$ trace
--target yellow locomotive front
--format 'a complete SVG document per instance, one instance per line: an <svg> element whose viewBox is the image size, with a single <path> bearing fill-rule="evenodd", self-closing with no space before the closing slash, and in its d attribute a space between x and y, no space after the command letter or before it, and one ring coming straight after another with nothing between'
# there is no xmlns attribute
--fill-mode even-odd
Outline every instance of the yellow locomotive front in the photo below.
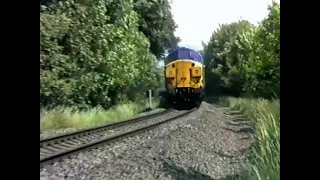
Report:
<svg viewBox="0 0 320 180"><path fill-rule="evenodd" d="M204 81L205 74L203 60L200 54L193 50L186 48L179 48L174 51L168 55L165 61L165 83L167 94L166 98L170 101L185 101L189 102L202 101L204 96L205 80Z"/></svg>

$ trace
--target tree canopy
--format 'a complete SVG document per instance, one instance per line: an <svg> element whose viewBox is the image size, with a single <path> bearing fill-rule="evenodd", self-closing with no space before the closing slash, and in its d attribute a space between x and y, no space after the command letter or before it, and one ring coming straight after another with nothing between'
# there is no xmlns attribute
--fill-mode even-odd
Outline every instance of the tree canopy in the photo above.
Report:
<svg viewBox="0 0 320 180"><path fill-rule="evenodd" d="M67 0L63 1L40 1L40 106L71 105L81 107L87 107L99 105L107 107L123 99L134 99L137 93L156 86L160 83L160 76L156 67L157 59L176 41L173 33L176 27L171 15L169 3L165 0L158 1L108 0L84 0L78 1Z"/></svg>
<svg viewBox="0 0 320 180"><path fill-rule="evenodd" d="M233 23L221 25L212 35L208 44L204 44L204 53L207 77L207 91L210 93L225 94L229 94L237 96L242 95L258 96L268 98L276 96L280 97L280 4L273 4L273 6L269 7L269 14L257 27L245 20L241 20Z"/></svg>

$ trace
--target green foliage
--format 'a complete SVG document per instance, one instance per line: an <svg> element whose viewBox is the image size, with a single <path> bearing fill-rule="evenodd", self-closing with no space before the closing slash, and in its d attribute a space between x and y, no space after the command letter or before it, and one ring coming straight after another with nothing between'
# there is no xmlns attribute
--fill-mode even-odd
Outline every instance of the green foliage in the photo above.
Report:
<svg viewBox="0 0 320 180"><path fill-rule="evenodd" d="M245 77L244 90L248 93L256 96L271 97L275 94L275 95L280 96L280 5L276 5L270 9L269 17L262 21L261 25L258 28L243 34L239 40L238 44L241 49L248 52L244 57L241 66Z"/></svg>
<svg viewBox="0 0 320 180"><path fill-rule="evenodd" d="M240 59L239 58L239 48L236 43L236 42L240 35L253 27L248 21L242 20L241 21L229 24L221 25L219 29L213 33L211 38L208 44L204 49L207 67L207 73L208 75L207 80L207 84L212 84L214 87L208 87L209 91L217 88L217 85L220 85L225 93L231 93L235 95L239 95L242 90L243 78L240 73L238 67ZM216 83L208 83L211 81L211 77Z"/></svg>
<svg viewBox="0 0 320 180"><path fill-rule="evenodd" d="M166 50L170 50L172 46L175 46L179 40L179 38L175 37L174 32L177 27L173 19L170 6L168 0L134 0L135 3L134 8L140 16L139 30L143 32L148 39L149 39L151 44L150 47L151 52L158 58L162 57L165 51Z"/></svg>
<svg viewBox="0 0 320 180"><path fill-rule="evenodd" d="M120 100L128 99L134 100L137 94L142 94L147 88L151 88L159 85L159 79L156 67L157 57L150 52L150 41L152 46L152 40L150 40L139 30L141 23L140 12L135 12L134 0L82 0L80 1L68 0L63 1L40 7L40 106L55 106L59 105L85 107L95 106L99 105L105 107L115 104ZM161 7L152 6L154 11L163 10L169 6ZM167 16L164 18L169 18L172 16Z"/></svg>
<svg viewBox="0 0 320 180"><path fill-rule="evenodd" d="M74 107L63 107L59 106L52 109L40 108L40 134L47 132L70 128L79 129L83 129L100 125L104 125L108 123L113 123L129 119L138 114L150 108L149 105L149 101L145 99L140 99L140 101L134 102L122 102L111 108L107 110L98 106L87 110L80 110ZM159 99L153 99L152 109L158 108L159 104Z"/></svg>
<svg viewBox="0 0 320 180"><path fill-rule="evenodd" d="M247 21L243 20L229 24L221 25L219 29L213 33L209 43L204 47L204 51L207 79L207 89L209 93L212 92L217 93L217 89L222 90L222 93L238 96L245 93L250 96L257 96L269 98L275 95L279 97L280 85L280 5L275 4L274 6L270 7L270 12L267 18L263 20L261 24L257 27L255 27Z"/></svg>

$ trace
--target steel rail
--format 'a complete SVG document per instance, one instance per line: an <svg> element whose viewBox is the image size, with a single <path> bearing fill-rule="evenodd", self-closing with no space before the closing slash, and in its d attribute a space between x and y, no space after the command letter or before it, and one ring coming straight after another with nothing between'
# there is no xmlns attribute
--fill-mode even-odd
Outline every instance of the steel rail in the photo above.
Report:
<svg viewBox="0 0 320 180"><path fill-rule="evenodd" d="M83 150L88 148L92 148L100 144L105 143L111 143L122 139L126 137L135 135L155 128L165 123L172 121L176 119L187 115L195 111L195 110L199 108L197 107L182 113L181 112L174 116L149 125L119 134L111 136L107 136L99 138L95 138L94 133L89 132L85 135L78 137L78 141L80 140L84 142L78 145L72 144L72 139L64 139L63 141L64 143L60 145L61 149L57 150L51 149L51 153L49 153L41 158L41 153L40 156L40 166L41 166L48 163L54 161L52 160L58 159L63 157ZM151 119L150 118L166 114L170 112L172 112L172 110L168 110L166 111L161 113L157 113L157 115L151 116L146 116L140 117L140 118L147 119ZM139 120L135 122L140 122L139 118L134 118ZM90 131L95 131L96 133L95 129ZM90 134L92 135L90 139Z"/></svg>
<svg viewBox="0 0 320 180"><path fill-rule="evenodd" d="M101 132L113 129L118 127L123 126L134 123L152 118L158 117L171 112L175 110L171 108L172 109L167 109L167 110L145 116L137 117L130 119L122 121L115 123L108 124L90 128L82 130L79 130L72 132L62 134L47 138L43 139L40 139L40 148L63 141L76 138L76 137L85 136L93 133L94 132Z"/></svg>

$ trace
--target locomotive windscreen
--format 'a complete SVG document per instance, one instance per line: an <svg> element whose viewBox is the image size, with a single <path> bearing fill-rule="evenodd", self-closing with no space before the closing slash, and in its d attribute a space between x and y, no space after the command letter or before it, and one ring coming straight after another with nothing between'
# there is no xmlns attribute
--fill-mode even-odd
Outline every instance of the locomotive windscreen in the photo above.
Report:
<svg viewBox="0 0 320 180"><path fill-rule="evenodd" d="M190 55L190 59L191 59L197 62L203 63L203 60L200 54L195 52L192 52L191 50Z"/></svg>
<svg viewBox="0 0 320 180"><path fill-rule="evenodd" d="M176 50L167 56L166 61L165 59L165 64L167 64L173 61L181 59L189 59L193 60L197 62L203 63L203 60L200 54L192 50L185 48L181 48L177 50Z"/></svg>

